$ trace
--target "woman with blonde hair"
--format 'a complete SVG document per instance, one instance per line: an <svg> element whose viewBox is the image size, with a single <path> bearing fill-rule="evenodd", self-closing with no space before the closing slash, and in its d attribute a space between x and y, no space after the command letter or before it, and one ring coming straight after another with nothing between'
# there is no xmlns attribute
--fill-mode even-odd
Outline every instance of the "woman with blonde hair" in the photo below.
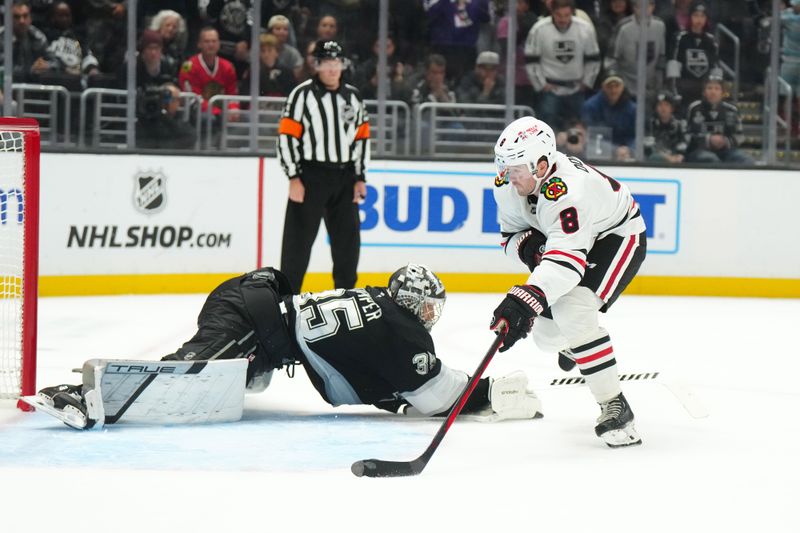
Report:
<svg viewBox="0 0 800 533"><path fill-rule="evenodd" d="M157 31L161 34L163 41L163 56L177 67L183 62L187 39L187 29L185 20L179 13L173 10L160 10L152 19L149 25L149 29Z"/></svg>

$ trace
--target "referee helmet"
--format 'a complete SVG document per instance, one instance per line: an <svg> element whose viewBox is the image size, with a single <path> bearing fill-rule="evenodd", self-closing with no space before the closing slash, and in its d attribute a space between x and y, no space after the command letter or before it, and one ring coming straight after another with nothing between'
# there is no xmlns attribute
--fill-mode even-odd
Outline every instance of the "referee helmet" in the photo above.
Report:
<svg viewBox="0 0 800 533"><path fill-rule="evenodd" d="M317 62L320 62L327 59L340 59L343 63L347 61L343 48L337 41L331 40L326 41L317 41L316 46L315 44L313 55Z"/></svg>

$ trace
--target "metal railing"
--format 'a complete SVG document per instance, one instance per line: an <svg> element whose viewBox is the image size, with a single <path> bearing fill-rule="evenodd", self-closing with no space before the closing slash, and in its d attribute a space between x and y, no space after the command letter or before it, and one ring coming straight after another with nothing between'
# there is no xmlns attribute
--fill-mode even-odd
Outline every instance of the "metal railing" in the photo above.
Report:
<svg viewBox="0 0 800 533"><path fill-rule="evenodd" d="M489 157L499 132L506 126L506 106L494 104L424 103L416 106L414 110L415 126L415 155L450 156L461 158L484 158ZM516 105L512 107L514 119L528 115L535 115L533 110L530 106Z"/></svg>
<svg viewBox="0 0 800 533"><path fill-rule="evenodd" d="M71 97L69 92L65 87L56 85L45 85L22 83L20 84L12 84L12 89L17 106L16 114L21 117L28 117L36 119L39 123L42 145L70 144L71 116ZM59 105L63 97L63 108ZM62 126L59 132L59 122Z"/></svg>
<svg viewBox="0 0 800 533"><path fill-rule="evenodd" d="M229 105L234 102L249 104L253 99L249 96L216 95L209 100L205 118L206 149L218 149L224 151L250 151L250 117L249 110L241 110ZM278 126L286 99L282 97L257 97L258 109L256 114L257 126L257 146L255 150L271 155L276 154L276 142L278 135ZM219 113L215 115L212 110L219 108Z"/></svg>
<svg viewBox="0 0 800 533"><path fill-rule="evenodd" d="M740 53L741 45L740 38L724 25L720 23L716 28L715 36L721 52L722 48L722 43L721 36L727 37L733 44L733 67L724 61L723 62L720 51L719 63L720 67L733 81L733 92L732 99L734 104L738 104L739 96L740 68Z"/></svg>
<svg viewBox="0 0 800 533"><path fill-rule="evenodd" d="M776 118L777 126L784 131L784 162L791 162L792 111L793 99L793 90L791 85L783 78L778 76L776 80L779 88L778 95L784 97L784 117L781 117L779 113ZM772 135L768 134L769 123L765 120L763 125L762 142L762 149L765 154L769 152L768 147L774 137L777 146L777 131ZM765 94L764 109L764 115L770 113L773 107L769 100L768 94ZM773 106L777 110L779 105Z"/></svg>
<svg viewBox="0 0 800 533"><path fill-rule="evenodd" d="M247 109L238 110L230 106L231 101L248 105L252 100L250 96L217 95L211 98L205 117L205 148L226 151L250 151L250 115ZM410 150L410 107L403 101L386 101L386 128L384 134L384 155L408 155ZM257 150L267 155L275 155L278 135L278 127L286 99L282 97L259 97L257 101L259 106L256 116L257 124ZM373 150L379 138L380 128L377 121L373 121L378 103L374 100L368 100L364 102L371 117L371 140ZM217 107L220 111L216 114L209 111Z"/></svg>
<svg viewBox="0 0 800 533"><path fill-rule="evenodd" d="M89 145L90 147L127 148L129 143L126 129L127 121L126 114L128 94L126 90L99 88L85 89L80 98L80 110L78 142L78 148L87 148L87 123L91 118L91 139ZM94 104L89 108L90 99Z"/></svg>
<svg viewBox="0 0 800 533"><path fill-rule="evenodd" d="M370 118L371 140L373 153L380 153L384 155L409 155L411 144L411 114L410 107L404 101L390 100L385 101L386 111L385 130L381 132L381 125L377 117L379 102L375 100L364 100L365 105ZM382 140L383 144L382 150L377 150L377 144L381 142L381 133L383 134Z"/></svg>
<svg viewBox="0 0 800 533"><path fill-rule="evenodd" d="M78 144L79 148L93 147L130 148L130 143L128 138L127 117L128 94L126 90L99 88L86 89L81 95L80 102ZM197 94L190 92L180 92L181 101L179 116L184 122L193 122L197 133L197 140L194 148L200 150L200 131L202 115L201 108L202 98Z"/></svg>
<svg viewBox="0 0 800 533"><path fill-rule="evenodd" d="M201 146L202 110L202 97L196 93L190 92L180 92L181 103L180 106L180 115L185 123L194 122L196 137L195 150L201 150Z"/></svg>

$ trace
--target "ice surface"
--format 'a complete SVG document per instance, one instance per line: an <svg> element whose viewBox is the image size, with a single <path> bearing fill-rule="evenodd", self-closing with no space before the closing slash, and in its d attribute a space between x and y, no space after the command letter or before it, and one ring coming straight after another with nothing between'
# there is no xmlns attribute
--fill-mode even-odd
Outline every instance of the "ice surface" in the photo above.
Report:
<svg viewBox="0 0 800 533"><path fill-rule="evenodd" d="M543 403L544 419L486 424L456 421L421 477L398 479L355 478L348 469L353 461L373 457L392 460L412 460L425 449L441 421L403 419L366 407L331 408L320 399L299 368L294 380L280 374L265 393L247 397L244 421L231 424L171 427L112 426L102 431L76 432L42 413L20 414L10 402L0 402L0 533L35 532L77 528L83 531L203 531L243 533L249 531L345 531L352 532L503 531L727 531L800 532L800 443L800 392L797 385L800 355L794 341L800 310L799 300L623 297L602 321L612 336L620 372L657 371L687 384L712 413L705 419L692 419L668 391L652 382L622 384L635 413L644 446L611 451L592 432L598 409L585 387L548 388L550 378L565 376L557 367L555 355L540 353L529 339L495 358L487 373L498 376L520 368L528 373ZM71 371L93 356L155 359L174 350L192 334L203 295L41 299L39 329L39 386L78 381ZM472 372L493 339L486 324L501 295L451 294L434 332L438 355L449 365Z"/></svg>

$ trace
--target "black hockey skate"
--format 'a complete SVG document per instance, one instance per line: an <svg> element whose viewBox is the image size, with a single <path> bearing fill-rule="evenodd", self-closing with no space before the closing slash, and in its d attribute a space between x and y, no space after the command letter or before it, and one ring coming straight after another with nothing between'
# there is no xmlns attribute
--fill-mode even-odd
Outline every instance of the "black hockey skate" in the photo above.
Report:
<svg viewBox="0 0 800 533"><path fill-rule="evenodd" d="M78 429L89 429L94 425L94 421L87 416L87 408L82 396L75 397L74 395L66 392L58 392L53 397L53 409L63 413L62 421L69 426Z"/></svg>
<svg viewBox="0 0 800 533"><path fill-rule="evenodd" d="M607 402L600 403L601 413L597 420L595 431L597 436L603 439L608 446L614 448L641 444L643 442L634 428L634 415L624 395L621 393Z"/></svg>
<svg viewBox="0 0 800 533"><path fill-rule="evenodd" d="M59 393L65 393L71 396L77 400L82 400L82 385L75 385L64 384L43 388L38 393L39 396L52 406L53 404L53 397Z"/></svg>
<svg viewBox="0 0 800 533"><path fill-rule="evenodd" d="M95 425L95 420L90 418L87 414L87 406L82 394L82 385L59 385L41 389L36 396L27 396L20 398L33 407L59 419L67 425L76 429L89 429Z"/></svg>
<svg viewBox="0 0 800 533"><path fill-rule="evenodd" d="M568 350L565 350L558 352L558 367L565 372L569 372L577 365L570 351Z"/></svg>

